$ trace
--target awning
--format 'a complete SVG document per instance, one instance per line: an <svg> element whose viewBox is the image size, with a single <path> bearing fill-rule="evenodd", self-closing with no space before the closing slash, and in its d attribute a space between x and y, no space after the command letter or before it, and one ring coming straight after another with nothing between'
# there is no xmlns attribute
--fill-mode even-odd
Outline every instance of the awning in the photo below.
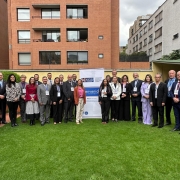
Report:
<svg viewBox="0 0 180 180"><path fill-rule="evenodd" d="M60 4L32 4L33 7L37 9L40 8L58 8L59 9L60 8Z"/></svg>
<svg viewBox="0 0 180 180"><path fill-rule="evenodd" d="M180 65L180 59L174 60L165 60L161 59L163 60L153 60L150 62L157 63L170 64L176 64Z"/></svg>
<svg viewBox="0 0 180 180"><path fill-rule="evenodd" d="M52 27L54 28L46 27L35 27L31 28L35 31L39 31L48 30L58 30L56 31L60 30L60 28L56 28Z"/></svg>

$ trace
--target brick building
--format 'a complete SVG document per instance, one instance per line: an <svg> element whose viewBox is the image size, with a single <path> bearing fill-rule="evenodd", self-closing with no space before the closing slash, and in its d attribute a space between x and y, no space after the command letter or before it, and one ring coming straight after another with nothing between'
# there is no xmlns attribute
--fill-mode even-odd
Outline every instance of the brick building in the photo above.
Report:
<svg viewBox="0 0 180 180"><path fill-rule="evenodd" d="M8 55L9 57L8 48L8 24L7 19L8 21L7 8L7 1L3 0L1 0L0 3L0 69L8 69L9 67L9 59Z"/></svg>
<svg viewBox="0 0 180 180"><path fill-rule="evenodd" d="M98 0L94 1L84 0L29 0L28 1L22 0L12 0L8 2L8 15L9 37L9 69L42 69L46 70L53 69L68 69L91 68L100 68L102 67L106 69L117 68L120 66L119 59L119 0Z"/></svg>

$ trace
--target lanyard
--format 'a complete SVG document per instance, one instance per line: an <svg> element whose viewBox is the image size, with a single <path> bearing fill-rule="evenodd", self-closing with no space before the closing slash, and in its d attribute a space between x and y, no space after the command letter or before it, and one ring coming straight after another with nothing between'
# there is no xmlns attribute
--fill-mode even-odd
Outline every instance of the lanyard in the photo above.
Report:
<svg viewBox="0 0 180 180"><path fill-rule="evenodd" d="M44 84L45 90L48 91L48 88L47 84Z"/></svg>

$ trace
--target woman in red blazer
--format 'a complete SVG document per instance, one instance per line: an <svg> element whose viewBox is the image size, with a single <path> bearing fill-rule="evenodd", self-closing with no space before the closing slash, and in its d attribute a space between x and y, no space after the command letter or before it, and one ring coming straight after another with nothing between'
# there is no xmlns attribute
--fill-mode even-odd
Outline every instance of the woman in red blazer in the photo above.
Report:
<svg viewBox="0 0 180 180"><path fill-rule="evenodd" d="M85 90L83 86L83 83L81 79L79 79L77 83L77 85L74 90L74 99L76 107L76 124L84 123L82 122L82 118L84 106L86 103L86 95Z"/></svg>

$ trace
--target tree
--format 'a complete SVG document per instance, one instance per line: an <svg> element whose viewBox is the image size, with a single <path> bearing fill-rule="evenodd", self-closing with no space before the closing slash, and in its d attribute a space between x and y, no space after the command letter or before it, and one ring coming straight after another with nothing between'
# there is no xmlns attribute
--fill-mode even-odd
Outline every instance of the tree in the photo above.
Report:
<svg viewBox="0 0 180 180"><path fill-rule="evenodd" d="M168 55L161 56L163 57L159 60L175 60L180 59L180 50L173 50L173 52Z"/></svg>

